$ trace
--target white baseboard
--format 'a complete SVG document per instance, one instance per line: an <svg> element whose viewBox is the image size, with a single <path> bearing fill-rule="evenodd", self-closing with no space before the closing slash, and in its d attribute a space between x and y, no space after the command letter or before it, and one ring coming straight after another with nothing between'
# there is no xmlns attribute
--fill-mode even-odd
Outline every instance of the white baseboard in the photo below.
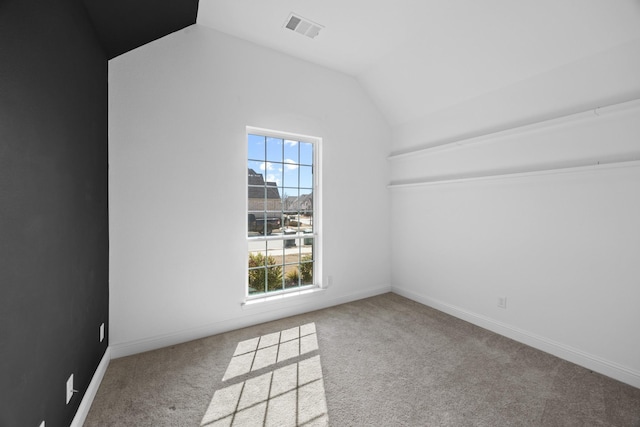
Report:
<svg viewBox="0 0 640 427"><path fill-rule="evenodd" d="M261 307L259 302L248 309L244 309L243 315L235 318L223 320L210 324L177 332L155 336L129 342L110 344L111 355L114 359L161 348L234 330L262 323L296 315L362 299L389 292L392 290L391 286L381 286L376 288L356 292L351 294L334 297L320 297L316 294L306 295L290 299L284 299L279 302L270 302ZM326 289L323 294L328 295L331 289Z"/></svg>
<svg viewBox="0 0 640 427"><path fill-rule="evenodd" d="M109 346L105 352L101 361L97 368L87 389L71 424L71 427L82 427L85 421L100 385L105 374L111 358L111 352Z"/></svg>
<svg viewBox="0 0 640 427"><path fill-rule="evenodd" d="M397 287L392 287L392 292L451 315L486 329L545 352L630 385L640 389L640 372L627 368L616 363L587 353L569 346L492 319L417 293Z"/></svg>

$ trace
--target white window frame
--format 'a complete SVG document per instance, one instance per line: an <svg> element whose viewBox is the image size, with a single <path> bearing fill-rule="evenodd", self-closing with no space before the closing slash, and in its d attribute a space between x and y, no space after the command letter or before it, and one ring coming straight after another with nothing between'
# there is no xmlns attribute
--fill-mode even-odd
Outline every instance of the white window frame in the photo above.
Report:
<svg viewBox="0 0 640 427"><path fill-rule="evenodd" d="M305 295L317 290L323 289L322 260L323 256L322 245L322 187L321 183L322 169L321 164L322 138L311 136L250 126L246 126L244 143L245 151L244 162L244 168L247 168L248 153L247 142L250 134L308 143L313 144L313 231L312 235L298 233L287 237L301 239L305 237L313 237L314 241L313 258L313 284L294 288L251 295L249 293L248 267L245 267L244 294L244 304L250 304L255 302L276 300L297 295ZM249 242L256 241L284 240L284 237L276 236L253 236L249 237L247 228L245 229L246 247L246 254L249 254ZM249 209L249 201L245 195L245 216ZM246 179L245 192L249 184L248 175Z"/></svg>

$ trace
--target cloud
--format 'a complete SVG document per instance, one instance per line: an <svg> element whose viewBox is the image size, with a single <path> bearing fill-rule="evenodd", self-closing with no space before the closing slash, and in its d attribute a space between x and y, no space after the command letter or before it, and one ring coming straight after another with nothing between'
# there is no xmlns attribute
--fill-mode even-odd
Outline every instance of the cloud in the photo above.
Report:
<svg viewBox="0 0 640 427"><path fill-rule="evenodd" d="M284 161L286 169L289 170L294 170L298 169L298 164L293 160L289 159L285 159Z"/></svg>
<svg viewBox="0 0 640 427"><path fill-rule="evenodd" d="M292 147L296 146L298 143L298 141L288 140L286 140L284 141L286 145L288 145Z"/></svg>
<svg viewBox="0 0 640 427"><path fill-rule="evenodd" d="M277 186L280 186L281 184L281 180L279 175L269 174L271 175L267 175L266 180L268 182L275 182Z"/></svg>
<svg viewBox="0 0 640 427"><path fill-rule="evenodd" d="M261 163L259 168L261 169L259 170L266 171L273 170L273 165L269 162L263 162L265 163Z"/></svg>

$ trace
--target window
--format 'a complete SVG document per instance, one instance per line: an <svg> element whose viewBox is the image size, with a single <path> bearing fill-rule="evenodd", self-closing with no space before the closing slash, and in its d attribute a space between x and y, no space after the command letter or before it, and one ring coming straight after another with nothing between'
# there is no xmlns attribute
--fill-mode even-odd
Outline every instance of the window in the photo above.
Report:
<svg viewBox="0 0 640 427"><path fill-rule="evenodd" d="M249 128L247 133L248 155L247 182L247 225L248 254L247 297L262 296L307 288L319 283L316 276L318 231L317 162L318 139Z"/></svg>

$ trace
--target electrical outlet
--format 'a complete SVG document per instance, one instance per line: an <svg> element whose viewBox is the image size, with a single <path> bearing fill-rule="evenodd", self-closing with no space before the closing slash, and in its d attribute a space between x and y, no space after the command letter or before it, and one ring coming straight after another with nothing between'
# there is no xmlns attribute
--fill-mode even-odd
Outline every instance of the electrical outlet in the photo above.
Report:
<svg viewBox="0 0 640 427"><path fill-rule="evenodd" d="M497 300L497 306L500 308L506 309L507 307L507 297L505 296L499 296Z"/></svg>
<svg viewBox="0 0 640 427"><path fill-rule="evenodd" d="M333 278L332 276L328 276L327 281L327 285L328 287L333 285Z"/></svg>
<svg viewBox="0 0 640 427"><path fill-rule="evenodd" d="M100 326L99 331L99 339L101 343L104 339L105 333L104 324L103 322Z"/></svg>
<svg viewBox="0 0 640 427"><path fill-rule="evenodd" d="M73 395L74 391L73 386L74 374L71 374L69 378L66 383L66 403L68 404L70 401Z"/></svg>

